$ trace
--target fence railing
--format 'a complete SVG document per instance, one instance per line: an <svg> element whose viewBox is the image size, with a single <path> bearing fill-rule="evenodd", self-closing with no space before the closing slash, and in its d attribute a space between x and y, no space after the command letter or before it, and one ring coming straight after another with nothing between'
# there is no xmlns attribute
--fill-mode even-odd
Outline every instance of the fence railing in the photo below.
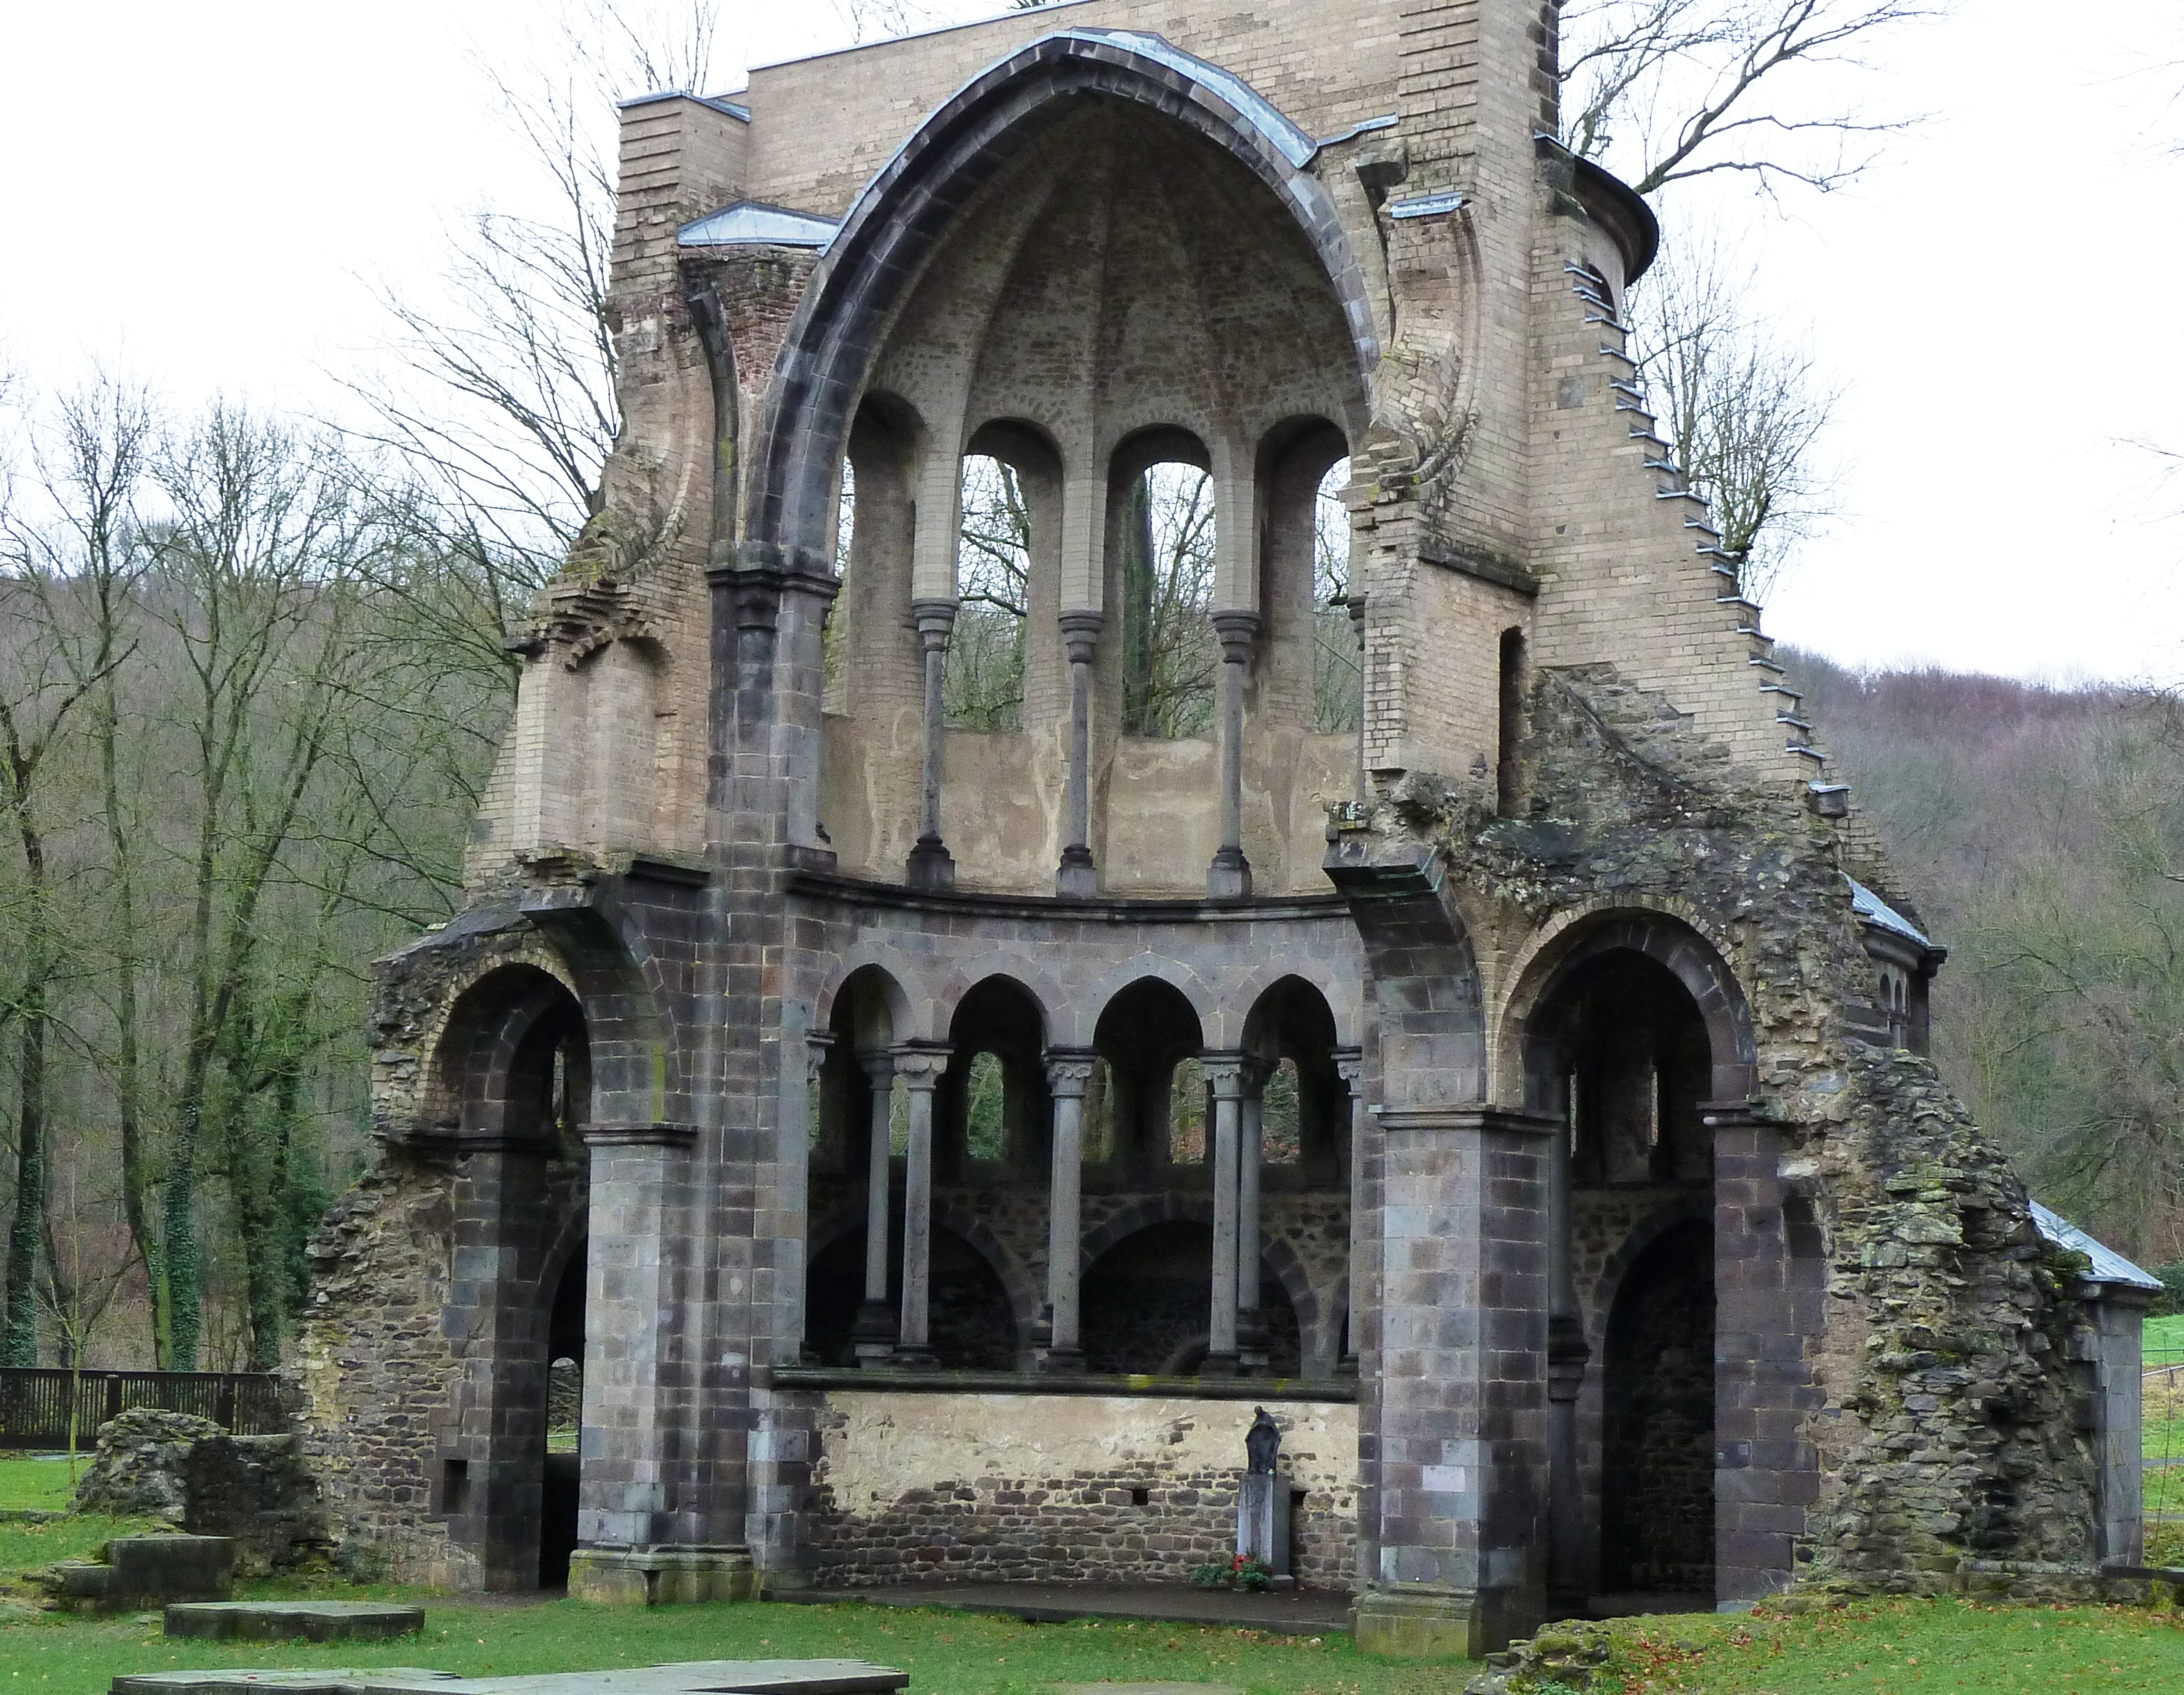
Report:
<svg viewBox="0 0 2184 1695"><path fill-rule="evenodd" d="M131 1408L153 1408L203 1417L238 1435L276 1434L286 1430L280 1378L270 1374L104 1371L0 1368L0 1448L60 1449L69 1445L72 1402L75 1417L75 1443L83 1449L93 1446L98 1425Z"/></svg>

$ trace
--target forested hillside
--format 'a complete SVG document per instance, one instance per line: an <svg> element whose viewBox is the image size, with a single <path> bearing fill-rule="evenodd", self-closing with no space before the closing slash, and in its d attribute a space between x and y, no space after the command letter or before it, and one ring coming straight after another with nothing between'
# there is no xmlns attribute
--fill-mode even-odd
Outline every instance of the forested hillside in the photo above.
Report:
<svg viewBox="0 0 2184 1695"><path fill-rule="evenodd" d="M1891 849L1897 884L1952 956L1936 983L1933 1051L1946 1076L2014 1154L2036 1196L2148 1265L2184 1260L2184 713L2170 696L2114 688L2050 689L1992 677L1910 671L1861 677L1809 654L1784 655L1820 736Z"/></svg>

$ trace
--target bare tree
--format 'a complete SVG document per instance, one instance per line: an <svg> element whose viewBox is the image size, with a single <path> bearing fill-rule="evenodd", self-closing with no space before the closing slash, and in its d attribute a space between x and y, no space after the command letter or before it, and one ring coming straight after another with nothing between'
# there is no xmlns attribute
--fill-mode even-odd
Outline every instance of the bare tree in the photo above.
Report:
<svg viewBox="0 0 2184 1695"><path fill-rule="evenodd" d="M1561 13L1561 71L1564 139L1574 153L1612 163L1641 193L1651 194L1673 182L1720 173L1746 173L1770 192L1780 183L1797 183L1824 191L1842 185L1867 168L1885 137L1906 126L1907 119L1868 120L1853 109L1831 103L1822 68L1859 65L1859 54L1875 38L1912 21L1939 15L1940 7L1923 0L1579 0Z"/></svg>
<svg viewBox="0 0 2184 1695"><path fill-rule="evenodd" d="M381 295L398 328L390 347L395 368L377 382L355 387L377 421L358 433L397 454L428 499L447 544L468 555L479 586L464 614L495 622L495 640L526 607L532 592L556 570L582 525L604 510L603 468L622 427L616 394L616 354L606 313L615 189L613 115L616 102L641 92L701 90L709 75L718 12L715 0L692 0L671 13L604 0L566 0L555 21L559 62L517 74L481 64L501 113L534 170L526 194L537 213L483 208L451 231L444 293L436 300L393 287Z"/></svg>
<svg viewBox="0 0 2184 1695"><path fill-rule="evenodd" d="M1746 309L1717 249L1680 245L1634 290L1626 304L1641 371L1675 461L1710 504L1724 549L1738 558L1740 588L1752 601L1763 602L1789 566L1796 545L1827 515L1831 488L1815 452L1839 396L1805 349L1762 326Z"/></svg>

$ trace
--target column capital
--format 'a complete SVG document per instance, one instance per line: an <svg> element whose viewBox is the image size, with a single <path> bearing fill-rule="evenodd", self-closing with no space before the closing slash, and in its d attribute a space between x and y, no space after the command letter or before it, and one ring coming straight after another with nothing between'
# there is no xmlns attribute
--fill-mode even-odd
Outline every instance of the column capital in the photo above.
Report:
<svg viewBox="0 0 2184 1695"><path fill-rule="evenodd" d="M1100 1057L1095 1051L1088 1049L1049 1048L1044 1055L1046 1075L1051 1094L1058 1097L1083 1097Z"/></svg>
<svg viewBox="0 0 2184 1695"><path fill-rule="evenodd" d="M861 1053L857 1056L857 1064L872 1080L883 1089L894 1081L894 1051L891 1048L878 1048L869 1053Z"/></svg>
<svg viewBox="0 0 2184 1695"><path fill-rule="evenodd" d="M1248 664L1262 621L1256 611L1237 609L1212 611L1210 619L1222 644L1225 663Z"/></svg>
<svg viewBox="0 0 2184 1695"><path fill-rule="evenodd" d="M1355 1091L1357 1085L1363 1079L1365 1067L1364 1053L1361 1046L1335 1047L1331 1054L1338 1076Z"/></svg>
<svg viewBox="0 0 2184 1695"><path fill-rule="evenodd" d="M934 1089L952 1058L952 1047L942 1043L914 1042L896 1046L889 1051L894 1075L900 1076L912 1091L930 1093Z"/></svg>
<svg viewBox="0 0 2184 1695"><path fill-rule="evenodd" d="M826 1063L836 1044L836 1037L830 1032L808 1031L805 1036L807 1068L809 1074L815 1079Z"/></svg>
<svg viewBox="0 0 2184 1695"><path fill-rule="evenodd" d="M945 650L958 616L959 602L954 599L922 598L911 602L913 624L926 652Z"/></svg>
<svg viewBox="0 0 2184 1695"><path fill-rule="evenodd" d="M1070 663L1090 665L1095 661L1098 639L1104 627L1105 617L1103 611L1089 609L1073 609L1059 613L1058 622Z"/></svg>
<svg viewBox="0 0 2184 1695"><path fill-rule="evenodd" d="M1209 1051L1199 1055L1201 1075L1212 1087L1217 1100L1240 1100L1244 1094L1246 1067L1251 1062L1247 1056L1236 1051Z"/></svg>

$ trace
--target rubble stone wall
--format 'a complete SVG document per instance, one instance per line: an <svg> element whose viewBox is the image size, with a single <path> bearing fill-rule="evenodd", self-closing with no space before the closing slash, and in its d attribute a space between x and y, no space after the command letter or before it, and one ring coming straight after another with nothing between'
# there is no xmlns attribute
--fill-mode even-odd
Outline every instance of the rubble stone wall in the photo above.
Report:
<svg viewBox="0 0 2184 1695"><path fill-rule="evenodd" d="M1236 1495L1250 1402L1156 1397L831 1391L815 1392L816 1441L806 1548L815 1579L825 1587L940 1580L1184 1583L1197 1564L1228 1560L1234 1550ZM1269 1401L1268 1409L1284 1431L1280 1469L1299 1499L1293 1523L1293 1569L1307 1587L1349 1588L1355 1564L1357 1408L1344 1403Z"/></svg>

